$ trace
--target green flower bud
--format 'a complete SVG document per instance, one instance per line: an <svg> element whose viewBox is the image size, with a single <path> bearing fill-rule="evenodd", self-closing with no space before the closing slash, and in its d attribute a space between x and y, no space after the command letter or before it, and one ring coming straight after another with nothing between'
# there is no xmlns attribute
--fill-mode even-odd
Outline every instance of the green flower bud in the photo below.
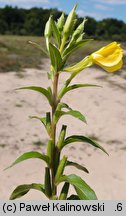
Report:
<svg viewBox="0 0 126 216"><path fill-rule="evenodd" d="M47 38L47 37L50 38L51 36L52 30L51 29L52 15L51 15L48 20L45 26L44 36Z"/></svg>
<svg viewBox="0 0 126 216"><path fill-rule="evenodd" d="M63 12L57 22L57 27L61 33L63 30L64 23L65 19L64 14Z"/></svg>
<svg viewBox="0 0 126 216"><path fill-rule="evenodd" d="M51 36L52 32L52 24L51 26L52 20L52 16L50 16L49 19L46 24L44 34L46 41L47 50L49 50L49 40Z"/></svg>
<svg viewBox="0 0 126 216"><path fill-rule="evenodd" d="M71 27L72 29L73 24L75 24L74 20L75 22L75 18L76 14L75 11L77 7L77 4L76 4L69 14L65 23L63 32L65 36L66 35L68 38L71 31Z"/></svg>
<svg viewBox="0 0 126 216"><path fill-rule="evenodd" d="M84 25L87 20L87 19L84 18L83 22L77 27L72 36L72 40L75 40L76 41L81 34L82 34L84 29Z"/></svg>

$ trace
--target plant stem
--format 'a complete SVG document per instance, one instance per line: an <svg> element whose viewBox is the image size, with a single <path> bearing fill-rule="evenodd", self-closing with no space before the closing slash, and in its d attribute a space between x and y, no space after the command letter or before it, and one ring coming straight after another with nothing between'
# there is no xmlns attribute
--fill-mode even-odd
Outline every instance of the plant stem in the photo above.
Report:
<svg viewBox="0 0 126 216"><path fill-rule="evenodd" d="M53 97L52 112L52 127L51 125L52 131L51 135L53 147L52 150L52 162L51 169L52 185L52 192L53 196L56 196L57 192L57 186L56 186L54 181L55 179L55 159L56 151L55 147L56 143L56 125L53 120L54 114L58 104L57 100L58 84L59 73L58 73L54 76L53 85Z"/></svg>

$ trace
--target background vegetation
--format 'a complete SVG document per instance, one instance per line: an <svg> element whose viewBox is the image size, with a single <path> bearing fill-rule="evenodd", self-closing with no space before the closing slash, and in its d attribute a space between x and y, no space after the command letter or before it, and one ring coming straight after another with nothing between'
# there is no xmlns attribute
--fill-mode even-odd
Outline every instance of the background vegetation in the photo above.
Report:
<svg viewBox="0 0 126 216"><path fill-rule="evenodd" d="M52 14L54 18L55 19L56 19L60 16L61 12L56 9L30 8L32 9L20 9L16 7L14 8L7 6L4 8L0 8L0 34L23 35L34 35L39 36L43 35L45 24L46 23L48 19L50 14ZM101 21L96 21L94 18L88 17L88 21L85 27L85 31L88 36L92 36L96 38L97 39L107 40L111 40L126 41L126 24L122 21L116 19L110 18L104 19ZM77 26L80 22L81 22L83 18L78 18Z"/></svg>
<svg viewBox="0 0 126 216"><path fill-rule="evenodd" d="M55 9L44 9L40 8L22 9L16 8L18 7L13 8L9 6L4 7L6 8L0 8L0 72L17 71L21 71L25 68L42 68L42 60L46 57L44 53L27 43L30 40L36 42L44 47L45 46L45 42L42 36L44 32L45 25L51 13L55 19L58 19L62 12ZM117 20L112 18L108 19L105 19L101 21L96 21L94 18L88 17L88 21L85 26L85 38L93 38L96 40L84 46L86 47L82 49L75 56L73 55L69 61L74 62L78 61L80 59L84 56L89 54L103 46L114 40L120 41L125 50L126 45L125 40L126 42L126 24L122 21ZM77 25L84 19L82 18L78 18ZM124 61L126 61L126 57L124 57Z"/></svg>

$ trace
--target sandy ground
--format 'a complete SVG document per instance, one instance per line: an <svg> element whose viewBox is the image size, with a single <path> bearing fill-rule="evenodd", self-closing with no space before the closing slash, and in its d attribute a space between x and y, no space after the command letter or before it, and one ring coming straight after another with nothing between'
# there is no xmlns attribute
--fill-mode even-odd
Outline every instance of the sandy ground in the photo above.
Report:
<svg viewBox="0 0 126 216"><path fill-rule="evenodd" d="M70 160L73 160L79 162L89 168L90 174L86 174L71 167L66 169L66 173L75 173L80 175L96 192L99 199L111 200L112 199L126 199L126 174L125 170L126 162L126 75L124 70L121 73L111 74L106 73L98 69L90 68L83 72L75 78L74 83L92 83L102 85L104 88L85 88L72 91L64 97L64 102L67 102L74 109L80 110L87 118L88 125L86 125L71 117L63 117L58 126L58 131L59 131L62 123L68 123L68 131L67 135L80 134L89 136L97 140L108 152L110 156L105 155L102 151L94 149L93 147L86 144L78 143L71 144L65 149L63 153L68 155ZM47 142L47 136L43 127L38 121L29 119L28 116L33 115L43 116L49 107L45 98L37 93L25 90L18 92L13 90L18 87L33 85L41 85L46 87L50 84L47 80L46 71L47 73L49 63L46 59L42 70L28 69L21 76L17 76L17 73L13 72L0 74L0 199L8 199L10 194L17 185L27 183L37 182L41 183L44 175L44 163L36 159L24 162L6 171L2 171L6 167L18 157L22 153L26 151L36 150L45 152L45 146ZM32 191L21 199L46 199L40 192ZM60 86L67 75L65 74L61 76L60 82ZM41 142L41 146L37 145Z"/></svg>

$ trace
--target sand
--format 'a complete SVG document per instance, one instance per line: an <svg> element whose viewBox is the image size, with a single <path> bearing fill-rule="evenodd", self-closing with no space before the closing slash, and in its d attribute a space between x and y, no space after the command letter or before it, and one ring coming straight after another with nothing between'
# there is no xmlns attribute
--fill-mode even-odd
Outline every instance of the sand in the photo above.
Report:
<svg viewBox="0 0 126 216"><path fill-rule="evenodd" d="M64 117L59 122L57 131L59 131L63 122L68 124L68 130L67 135L78 134L85 135L93 138L105 148L109 154L109 157L99 150L82 143L73 143L64 149L63 154L68 155L69 159L80 163L88 168L91 174L86 174L72 167L66 168L65 173L74 173L78 174L95 190L99 200L126 199L126 174L125 170L126 160L126 77L125 70L114 74L108 74L100 69L90 68L82 72L74 79L73 83L92 83L101 85L104 88L85 88L71 91L64 97L63 101L69 104L73 109L79 110L86 116L88 124L87 125L72 117ZM3 171L9 164L15 160L18 156L26 151L32 151L32 150L45 152L47 140L47 136L45 130L39 121L27 118L29 116L34 115L43 116L49 108L49 105L44 97L35 92L25 90L21 91L15 91L14 89L19 87L33 85L40 85L47 87L51 84L47 79L47 74L49 62L46 58L42 70L32 69L26 69L25 72L19 73L14 72L6 73L0 73L0 199L9 199L9 196L16 186L22 184L35 182L41 183L43 180L45 163L36 159L26 161L10 169ZM40 192L33 190L21 199L35 200L46 199ZM62 74L60 81L60 87L63 82L68 74Z"/></svg>

